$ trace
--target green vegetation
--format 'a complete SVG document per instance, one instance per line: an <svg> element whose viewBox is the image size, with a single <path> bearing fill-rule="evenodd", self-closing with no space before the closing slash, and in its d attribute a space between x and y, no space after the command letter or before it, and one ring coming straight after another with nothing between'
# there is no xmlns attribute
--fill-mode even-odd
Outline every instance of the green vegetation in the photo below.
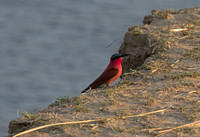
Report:
<svg viewBox="0 0 200 137"><path fill-rule="evenodd" d="M190 57L196 59L198 61L200 61L200 48L199 47L195 47L197 48L194 48L191 50L185 52L182 54L186 57Z"/></svg>

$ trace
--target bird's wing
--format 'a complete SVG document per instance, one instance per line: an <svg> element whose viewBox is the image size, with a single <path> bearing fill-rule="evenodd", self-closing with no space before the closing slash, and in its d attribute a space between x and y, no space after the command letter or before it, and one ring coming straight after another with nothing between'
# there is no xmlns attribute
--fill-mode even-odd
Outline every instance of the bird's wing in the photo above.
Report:
<svg viewBox="0 0 200 137"><path fill-rule="evenodd" d="M108 81L109 80L113 77L118 73L118 69L112 68L102 73L99 77L100 78L97 78L94 82L89 85L89 88L93 88L91 89L96 88L97 88Z"/></svg>
<svg viewBox="0 0 200 137"><path fill-rule="evenodd" d="M98 88L100 86L105 83L117 74L119 70L115 68L112 68L108 70L103 72L95 81L88 86L88 88L87 88L83 91L82 92L82 93L91 88L92 89Z"/></svg>

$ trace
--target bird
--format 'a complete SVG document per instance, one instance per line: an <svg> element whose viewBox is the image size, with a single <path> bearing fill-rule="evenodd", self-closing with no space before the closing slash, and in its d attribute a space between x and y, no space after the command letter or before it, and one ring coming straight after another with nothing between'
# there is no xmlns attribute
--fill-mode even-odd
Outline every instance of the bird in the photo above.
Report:
<svg viewBox="0 0 200 137"><path fill-rule="evenodd" d="M122 63L123 57L128 56L130 55L128 54L120 54L117 53L113 54L110 58L110 62L102 74L93 82L84 90L80 93L83 93L87 91L89 89L95 89L104 84L106 84L106 86L108 86L120 77L122 73Z"/></svg>

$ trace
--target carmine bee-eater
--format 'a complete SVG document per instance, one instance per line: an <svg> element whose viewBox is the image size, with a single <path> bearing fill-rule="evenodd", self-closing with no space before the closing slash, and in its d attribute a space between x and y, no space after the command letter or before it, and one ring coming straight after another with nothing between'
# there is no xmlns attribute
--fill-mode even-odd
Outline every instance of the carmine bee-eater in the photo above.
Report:
<svg viewBox="0 0 200 137"><path fill-rule="evenodd" d="M93 89L97 88L102 85L105 84L108 86L113 82L119 78L122 73L122 63L121 65L123 57L130 55L128 54L119 54L115 53L117 54L113 54L110 59L110 63L109 64L102 74L93 82L84 90L80 93L83 93L87 91L89 89Z"/></svg>

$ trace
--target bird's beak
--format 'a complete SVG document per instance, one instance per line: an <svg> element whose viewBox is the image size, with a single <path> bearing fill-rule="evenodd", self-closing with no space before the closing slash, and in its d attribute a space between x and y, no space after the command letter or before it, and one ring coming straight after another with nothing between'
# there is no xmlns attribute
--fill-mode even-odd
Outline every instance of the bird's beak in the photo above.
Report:
<svg viewBox="0 0 200 137"><path fill-rule="evenodd" d="M129 55L131 54L121 54L120 57L130 56Z"/></svg>

